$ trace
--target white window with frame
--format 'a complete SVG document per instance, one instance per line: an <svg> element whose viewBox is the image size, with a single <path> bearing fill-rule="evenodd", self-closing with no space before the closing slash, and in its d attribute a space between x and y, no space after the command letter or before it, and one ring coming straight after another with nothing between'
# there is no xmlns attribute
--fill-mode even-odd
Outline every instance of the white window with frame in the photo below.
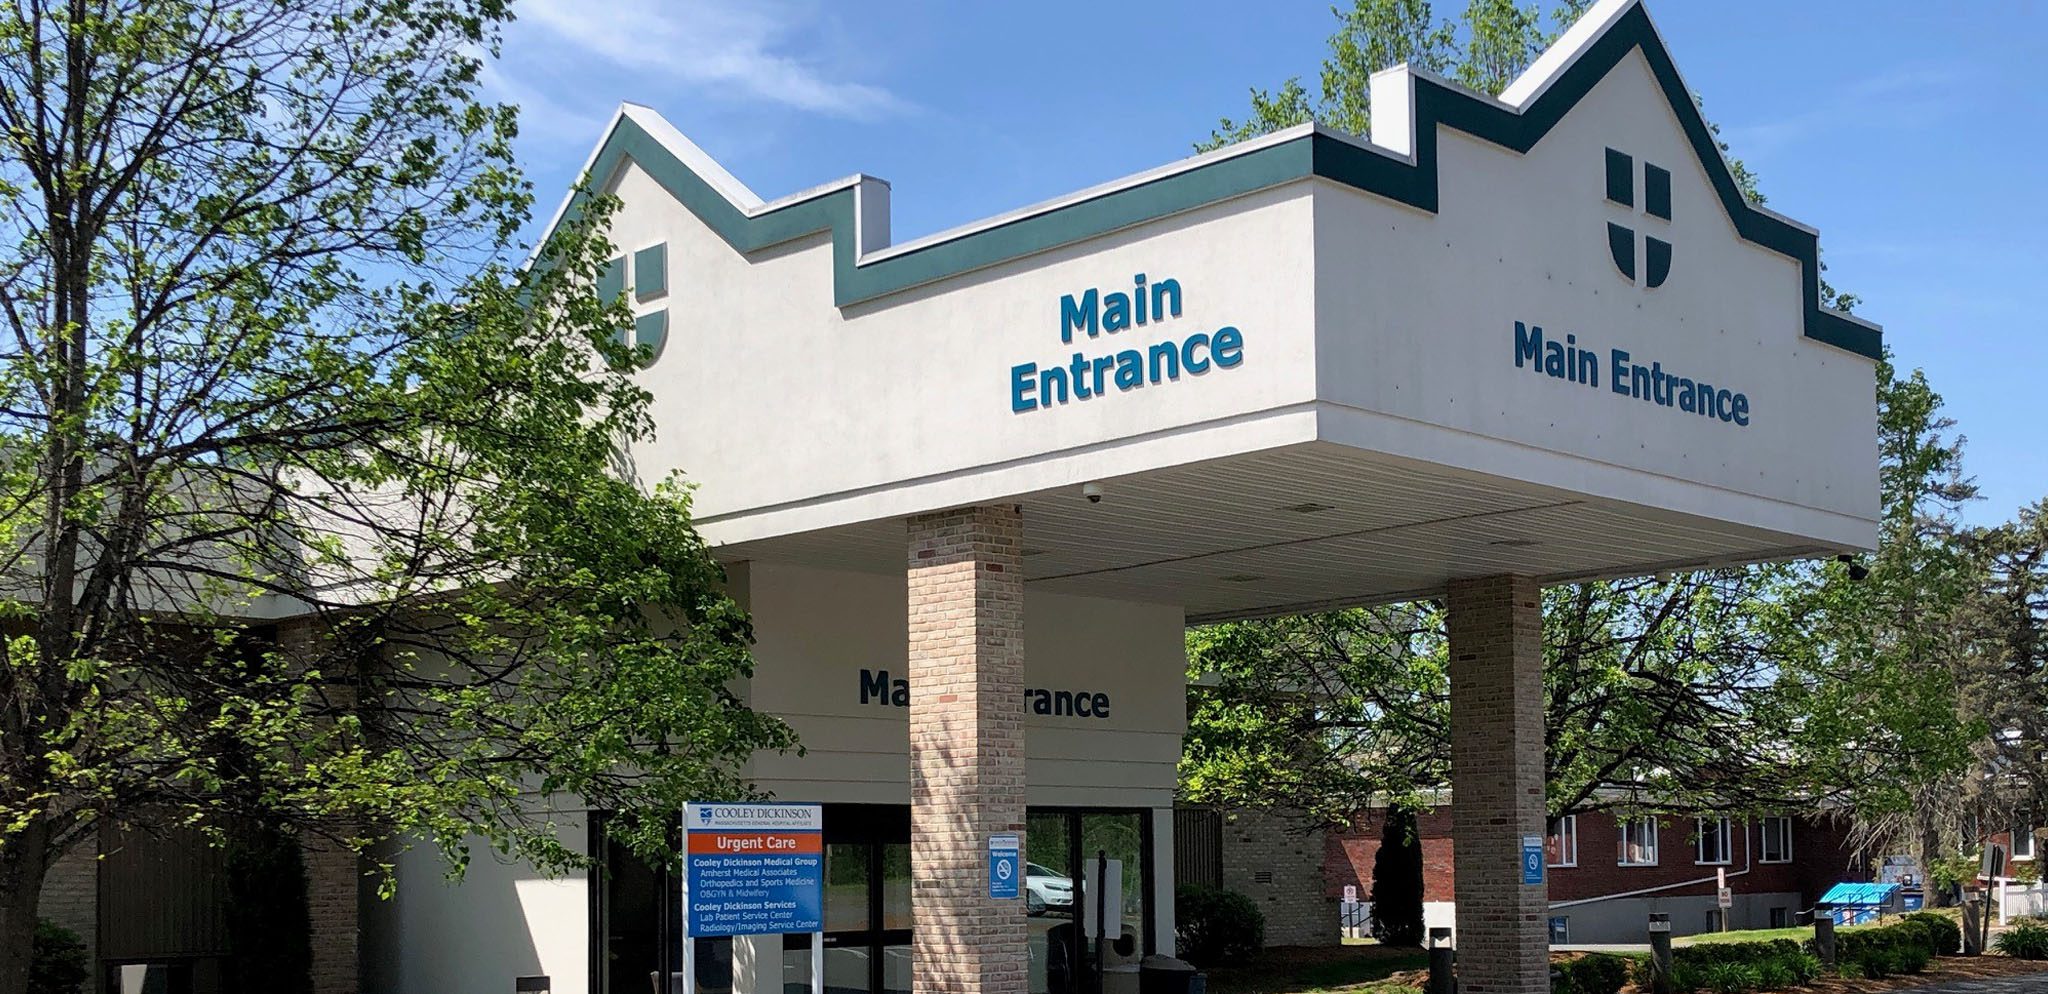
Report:
<svg viewBox="0 0 2048 994"><path fill-rule="evenodd" d="M1760 861L1764 863L1790 863L1793 857L1792 832L1792 818L1784 816L1774 816L1761 819L1760 826L1761 845Z"/></svg>
<svg viewBox="0 0 2048 994"><path fill-rule="evenodd" d="M1658 862L1658 844L1656 819L1649 817L1621 819L1618 824L1618 866L1655 866Z"/></svg>
<svg viewBox="0 0 2048 994"><path fill-rule="evenodd" d="M2015 860L2030 860L2034 858L2036 850L2035 839L2036 826L2031 824L2022 824L2013 829L2011 839L2011 858Z"/></svg>
<svg viewBox="0 0 2048 994"><path fill-rule="evenodd" d="M1725 817L1701 817L1696 820L1696 863L1704 865L1724 865L1731 863L1731 832L1730 820Z"/></svg>
<svg viewBox="0 0 2048 994"><path fill-rule="evenodd" d="M1549 821L1545 843L1547 865L1551 867L1575 867L1577 863L1576 815L1566 815Z"/></svg>

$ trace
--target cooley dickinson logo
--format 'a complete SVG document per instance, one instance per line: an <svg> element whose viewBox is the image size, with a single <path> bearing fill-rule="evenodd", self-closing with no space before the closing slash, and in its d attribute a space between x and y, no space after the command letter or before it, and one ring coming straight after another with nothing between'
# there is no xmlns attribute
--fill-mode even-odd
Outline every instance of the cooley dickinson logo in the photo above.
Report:
<svg viewBox="0 0 2048 994"><path fill-rule="evenodd" d="M691 804L687 822L692 828L703 829L765 830L775 829L798 830L817 830L821 828L819 808L812 806L788 806L744 804Z"/></svg>
<svg viewBox="0 0 2048 994"><path fill-rule="evenodd" d="M1634 156L1608 147L1605 151L1606 201L1629 209L1630 220L1649 219L1667 229L1672 219L1671 172L1644 160L1641 171L1641 195L1638 199ZM1611 257L1623 278L1646 289L1655 289L1664 284L1670 272L1673 248L1670 242L1645 232L1642 236L1641 277L1638 281L1637 233L1635 227L1608 221L1607 228Z"/></svg>

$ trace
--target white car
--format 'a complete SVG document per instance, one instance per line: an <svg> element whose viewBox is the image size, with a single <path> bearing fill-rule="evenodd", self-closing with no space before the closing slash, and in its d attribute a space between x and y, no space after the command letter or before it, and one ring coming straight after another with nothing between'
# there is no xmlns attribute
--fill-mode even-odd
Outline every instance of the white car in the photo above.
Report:
<svg viewBox="0 0 2048 994"><path fill-rule="evenodd" d="M1035 863L1027 863L1024 882L1027 914L1034 916L1043 915L1053 910L1072 911L1074 884L1071 878Z"/></svg>

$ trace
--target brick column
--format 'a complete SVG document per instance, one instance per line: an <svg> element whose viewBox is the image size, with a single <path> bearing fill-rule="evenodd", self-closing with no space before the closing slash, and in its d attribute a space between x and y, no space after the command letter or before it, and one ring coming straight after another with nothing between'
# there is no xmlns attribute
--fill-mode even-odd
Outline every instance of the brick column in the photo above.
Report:
<svg viewBox="0 0 2048 994"><path fill-rule="evenodd" d="M1026 994L1028 987L1027 931L1023 901L989 899L986 855L989 832L1022 832L1025 819L1022 696L1022 579L1020 571L1021 511L1015 504L968 508L913 517L908 524L908 677L913 689L909 720L912 816L913 991L917 994Z"/></svg>
<svg viewBox="0 0 2048 994"><path fill-rule="evenodd" d="M1527 577L1495 576L1453 582L1447 591L1451 717L1457 964L1459 987L1468 994L1546 994L1548 990L1547 884L1523 885L1520 856L1521 838L1545 834L1543 663L1540 586Z"/></svg>
<svg viewBox="0 0 2048 994"><path fill-rule="evenodd" d="M311 832L301 835L301 856L307 878L312 994L356 994L360 989L360 935L359 894L364 872L357 854L325 837ZM316 667L331 676L342 675L353 661L338 655L327 633L315 619L304 619L279 626L278 649L300 667ZM357 703L354 685L336 681L322 688L329 705L339 709L354 709ZM327 826L331 837L351 834L350 824Z"/></svg>
<svg viewBox="0 0 2048 994"><path fill-rule="evenodd" d="M307 877L311 956L312 994L355 994L359 989L359 888L363 875L357 855L350 849L310 834L303 839L302 857Z"/></svg>

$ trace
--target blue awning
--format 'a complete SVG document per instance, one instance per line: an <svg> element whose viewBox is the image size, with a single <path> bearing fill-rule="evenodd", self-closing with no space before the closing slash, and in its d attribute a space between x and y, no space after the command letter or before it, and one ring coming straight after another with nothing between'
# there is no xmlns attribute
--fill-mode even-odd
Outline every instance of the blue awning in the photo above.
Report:
<svg viewBox="0 0 2048 994"><path fill-rule="evenodd" d="M1821 903L1834 906L1857 905L1880 905L1890 902L1901 886L1891 883L1839 883L1831 887L1821 898Z"/></svg>

